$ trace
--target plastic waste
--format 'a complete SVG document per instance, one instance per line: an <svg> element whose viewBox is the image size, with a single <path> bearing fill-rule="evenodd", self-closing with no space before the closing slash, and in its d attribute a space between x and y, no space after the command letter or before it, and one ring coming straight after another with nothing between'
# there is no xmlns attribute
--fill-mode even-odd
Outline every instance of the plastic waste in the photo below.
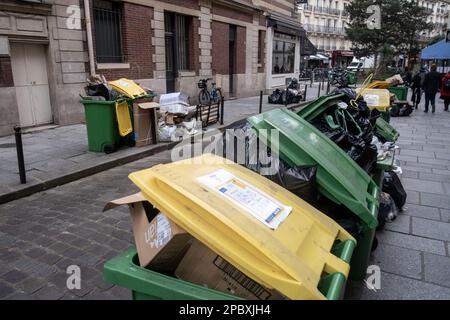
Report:
<svg viewBox="0 0 450 320"><path fill-rule="evenodd" d="M394 221L398 215L398 211L397 208L393 199L388 193L382 192L380 195L380 205L379 209L378 220L379 224L378 229L383 229L386 223L389 223Z"/></svg>
<svg viewBox="0 0 450 320"><path fill-rule="evenodd" d="M389 171L384 174L384 181L382 191L387 193L391 195L398 209L402 211L407 199L407 194L399 178L395 172Z"/></svg>

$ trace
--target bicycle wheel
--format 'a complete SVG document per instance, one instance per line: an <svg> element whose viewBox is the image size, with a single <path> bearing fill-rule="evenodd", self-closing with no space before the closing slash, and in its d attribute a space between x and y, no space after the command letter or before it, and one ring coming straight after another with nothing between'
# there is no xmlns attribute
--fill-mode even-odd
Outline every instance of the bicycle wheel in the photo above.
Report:
<svg viewBox="0 0 450 320"><path fill-rule="evenodd" d="M216 89L216 99L217 101L215 102L219 103L223 100L223 96L221 90L222 89Z"/></svg>
<svg viewBox="0 0 450 320"><path fill-rule="evenodd" d="M206 90L204 89L200 91L199 96L199 104L202 105L210 105L211 102L211 98L209 92Z"/></svg>

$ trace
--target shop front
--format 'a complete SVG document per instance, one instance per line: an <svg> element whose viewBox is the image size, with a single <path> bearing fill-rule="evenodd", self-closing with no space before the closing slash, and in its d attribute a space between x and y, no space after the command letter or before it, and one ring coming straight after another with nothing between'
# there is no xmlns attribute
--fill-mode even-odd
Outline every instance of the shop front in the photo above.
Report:
<svg viewBox="0 0 450 320"><path fill-rule="evenodd" d="M354 55L355 54L351 51L347 50L337 50L332 52L332 67L335 68L340 68L344 69L352 62Z"/></svg>
<svg viewBox="0 0 450 320"><path fill-rule="evenodd" d="M267 68L266 89L269 91L276 88L285 87L288 82L293 78L299 78L300 68L300 50L302 39L306 37L306 33L296 21L277 15L271 14L268 20L268 27L266 39L267 47L266 54Z"/></svg>

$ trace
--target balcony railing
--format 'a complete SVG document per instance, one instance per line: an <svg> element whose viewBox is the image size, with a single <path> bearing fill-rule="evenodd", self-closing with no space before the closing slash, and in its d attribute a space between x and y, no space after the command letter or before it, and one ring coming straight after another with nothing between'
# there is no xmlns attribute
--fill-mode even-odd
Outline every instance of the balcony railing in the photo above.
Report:
<svg viewBox="0 0 450 320"><path fill-rule="evenodd" d="M331 27L318 25L310 24L304 24L303 27L306 31L311 32L323 33L327 34L344 35L345 33L345 28L341 27Z"/></svg>

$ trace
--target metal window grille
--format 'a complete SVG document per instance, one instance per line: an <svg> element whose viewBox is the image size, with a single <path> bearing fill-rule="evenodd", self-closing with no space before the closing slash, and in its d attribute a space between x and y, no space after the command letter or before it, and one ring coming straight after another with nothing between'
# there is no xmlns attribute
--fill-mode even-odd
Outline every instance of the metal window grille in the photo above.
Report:
<svg viewBox="0 0 450 320"><path fill-rule="evenodd" d="M174 61L175 62L177 70L189 70L190 65L189 64L190 59L189 52L190 37L189 33L190 29L191 17L172 13L166 11L165 18L166 45L174 48L174 52L171 50L166 50L168 55L169 55L168 60L169 67L171 70L176 67L172 65ZM175 61L172 56L170 56L175 52Z"/></svg>
<svg viewBox="0 0 450 320"><path fill-rule="evenodd" d="M97 62L100 63L117 63L124 62L122 48L121 22L122 12L120 3L101 0L96 0L94 3L94 8L93 12L94 18L95 42Z"/></svg>

